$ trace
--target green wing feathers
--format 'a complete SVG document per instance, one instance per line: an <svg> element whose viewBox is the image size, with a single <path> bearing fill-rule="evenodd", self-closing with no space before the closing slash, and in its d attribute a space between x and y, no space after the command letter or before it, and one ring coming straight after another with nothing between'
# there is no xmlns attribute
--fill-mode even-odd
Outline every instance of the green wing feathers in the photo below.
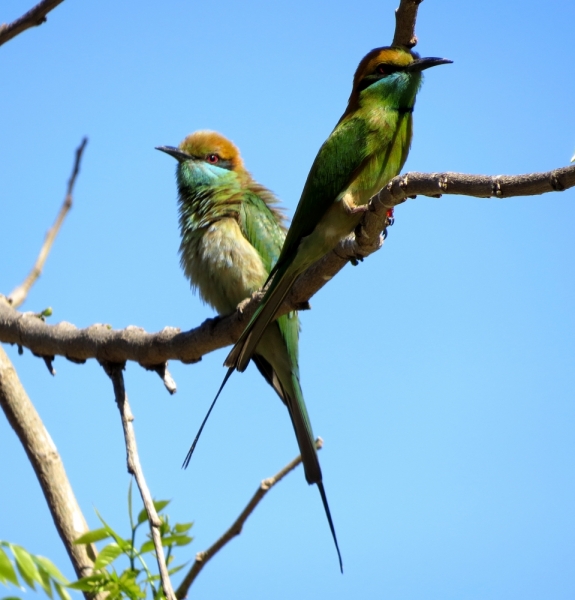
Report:
<svg viewBox="0 0 575 600"><path fill-rule="evenodd" d="M277 267L279 269L285 258L296 252L301 238L310 234L333 203L350 184L356 172L367 156L366 125L363 119L351 118L338 125L320 149L311 168L283 248Z"/></svg>

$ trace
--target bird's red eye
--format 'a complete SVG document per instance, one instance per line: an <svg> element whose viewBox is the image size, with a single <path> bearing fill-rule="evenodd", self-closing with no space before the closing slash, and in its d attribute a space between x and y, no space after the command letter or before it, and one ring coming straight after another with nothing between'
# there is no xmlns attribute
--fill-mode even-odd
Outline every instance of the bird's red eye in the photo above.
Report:
<svg viewBox="0 0 575 600"><path fill-rule="evenodd" d="M382 64L379 64L376 69L379 74L383 75L387 75L389 74L389 70L386 65Z"/></svg>
<svg viewBox="0 0 575 600"><path fill-rule="evenodd" d="M206 160L211 164L216 164L219 162L220 158L217 154L210 154L206 156Z"/></svg>

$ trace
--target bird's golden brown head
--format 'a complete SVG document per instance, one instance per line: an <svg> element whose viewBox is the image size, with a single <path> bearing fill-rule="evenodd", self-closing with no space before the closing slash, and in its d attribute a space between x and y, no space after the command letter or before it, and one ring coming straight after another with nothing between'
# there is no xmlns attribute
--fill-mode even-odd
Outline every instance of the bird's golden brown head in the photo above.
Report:
<svg viewBox="0 0 575 600"><path fill-rule="evenodd" d="M244 169L243 161L238 148L228 139L222 135L216 132L207 130L201 130L191 134L184 139L178 147L181 151L199 160L203 160L209 164L226 168L236 171Z"/></svg>

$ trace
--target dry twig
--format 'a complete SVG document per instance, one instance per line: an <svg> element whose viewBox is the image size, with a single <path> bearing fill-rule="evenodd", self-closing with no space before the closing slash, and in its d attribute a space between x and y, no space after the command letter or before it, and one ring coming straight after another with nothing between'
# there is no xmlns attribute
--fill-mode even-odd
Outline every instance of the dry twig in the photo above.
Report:
<svg viewBox="0 0 575 600"><path fill-rule="evenodd" d="M163 591L167 600L175 600L174 594L165 560L160 531L161 521L154 505L152 497L144 477L138 454L133 423L134 418L130 407L125 389L123 374L124 364L103 362L102 365L106 373L112 380L116 402L121 416L127 455L127 468L129 473L134 476L147 514L156 555Z"/></svg>
<svg viewBox="0 0 575 600"><path fill-rule="evenodd" d="M43 0L22 16L9 24L4 24L0 25L0 45L2 45L27 29L36 26L38 26L47 21L46 15L64 0Z"/></svg>
<svg viewBox="0 0 575 600"><path fill-rule="evenodd" d="M224 318L208 320L198 327L183 333L174 328L167 328L156 334L150 334L135 326L116 331L104 325L94 325L85 329L78 329L67 322L49 326L31 313L18 313L0 295L0 341L24 346L41 356L61 355L79 363L93 357L101 361L120 362L131 360L146 366L162 365L168 360L175 359L186 363L197 362L205 354L234 343L241 334L245 325L261 301L262 291L240 304L236 312ZM378 194L371 199L370 208L356 234L342 241L339 246L306 271L297 281L277 314L281 314L300 308L350 260L365 257L382 247L381 231L385 228L388 209L417 194L435 197L439 194L454 194L485 198L491 197L502 198L537 195L553 191L561 191L575 186L575 165L547 172L513 176L487 176L450 173L410 173L396 177Z"/></svg>
<svg viewBox="0 0 575 600"><path fill-rule="evenodd" d="M176 592L176 598L181 599L186 597L189 589L195 579L199 573L211 558L224 547L227 543L240 534L247 519L271 488L297 467L303 461L300 455L280 470L274 477L263 480L258 488L246 506L234 522L222 536L211 546L207 550L197 553L195 561L191 568L178 588ZM318 451L323 447L323 440L318 437L315 442L315 446Z"/></svg>
<svg viewBox="0 0 575 600"><path fill-rule="evenodd" d="M68 184L66 196L63 203L56 220L54 224L47 233L38 257L34 266L22 284L13 290L8 298L11 304L16 308L20 306L25 300L32 286L42 273L43 267L57 235L64 220L72 205L73 197L72 197L74 185L79 172L80 164L83 152L88 140L85 137L76 151L74 166Z"/></svg>

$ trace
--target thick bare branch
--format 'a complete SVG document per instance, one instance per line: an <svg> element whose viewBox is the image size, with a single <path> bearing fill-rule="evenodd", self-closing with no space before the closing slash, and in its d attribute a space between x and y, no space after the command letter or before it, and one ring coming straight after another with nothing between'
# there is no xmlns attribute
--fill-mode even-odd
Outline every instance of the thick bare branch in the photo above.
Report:
<svg viewBox="0 0 575 600"><path fill-rule="evenodd" d="M121 417L127 456L127 468L129 473L134 476L147 514L161 580L163 592L167 600L175 600L174 593L165 560L160 531L161 521L154 505L153 500L145 479L139 458L133 424L134 418L130 407L125 389L123 374L124 364L112 363L102 363L103 368L112 381L116 401Z"/></svg>
<svg viewBox="0 0 575 600"><path fill-rule="evenodd" d="M24 389L9 358L0 345L0 404L10 424L16 433L30 461L42 489L57 530L67 551L78 578L92 574L92 567L97 551L92 545L75 545L74 541L89 530L87 524L76 499L56 447ZM87 598L105 599L104 593L93 596L86 594Z"/></svg>
<svg viewBox="0 0 575 600"><path fill-rule="evenodd" d="M241 533L243 527L248 518L270 489L298 466L303 461L300 455L280 470L274 477L263 480L258 488L246 506L234 522L224 534L211 546L207 550L197 553L195 561L191 568L178 588L176 592L176 598L181 599L186 597L189 589L196 577L210 559L230 541ZM323 447L323 440L318 437L315 442L315 446L318 451Z"/></svg>
<svg viewBox="0 0 575 600"><path fill-rule="evenodd" d="M234 343L257 307L263 294L259 292L241 304L236 312L226 317L208 320L198 327L183 333L178 329L167 328L156 334L150 334L139 328L131 326L123 330L113 330L107 325L96 325L80 330L71 324L63 322L57 325L48 325L32 313L18 313L0 295L0 341L24 346L41 356L64 356L75 362L82 362L90 358L111 362L135 361L146 367L161 365L172 358L187 363L197 362L205 354ZM561 191L575 186L575 165L547 172L513 176L487 176L450 173L409 173L395 178L371 200L370 207L357 233L342 241L339 246L314 265L299 278L278 313L283 315L291 310L306 308L308 300L350 260L371 254L382 246L381 232L385 227L389 209L415 195L437 196L443 194L454 194L485 198L491 197L502 198L543 194L552 191Z"/></svg>
<svg viewBox="0 0 575 600"><path fill-rule="evenodd" d="M43 267L56 237L63 222L72 205L73 199L73 190L76 179L79 172L80 164L83 152L88 140L86 136L76 150L75 160L71 176L68 182L67 191L64 201L54 224L47 233L38 257L34 266L22 284L13 290L8 298L11 304L16 308L20 306L25 300L29 291L42 272Z"/></svg>
<svg viewBox="0 0 575 600"><path fill-rule="evenodd" d="M46 15L64 0L43 0L35 6L21 17L9 24L4 24L0 25L0 46L29 28L40 25L48 20Z"/></svg>
<svg viewBox="0 0 575 600"><path fill-rule="evenodd" d="M415 34L415 25L419 6L423 0L401 0L399 7L395 10L396 23L395 32L392 44L394 46L402 46L410 49L416 46L418 40Z"/></svg>

